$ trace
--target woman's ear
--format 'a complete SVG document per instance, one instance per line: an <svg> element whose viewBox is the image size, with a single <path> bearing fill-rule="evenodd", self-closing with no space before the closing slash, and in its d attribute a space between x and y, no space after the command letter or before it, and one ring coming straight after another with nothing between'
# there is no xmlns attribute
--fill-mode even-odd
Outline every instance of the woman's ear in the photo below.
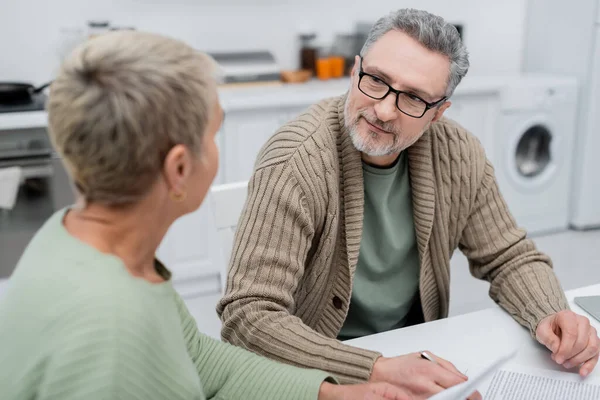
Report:
<svg viewBox="0 0 600 400"><path fill-rule="evenodd" d="M163 166L163 173L170 192L181 193L186 191L186 182L192 171L192 160L189 150L183 145L179 144L174 146L167 154Z"/></svg>

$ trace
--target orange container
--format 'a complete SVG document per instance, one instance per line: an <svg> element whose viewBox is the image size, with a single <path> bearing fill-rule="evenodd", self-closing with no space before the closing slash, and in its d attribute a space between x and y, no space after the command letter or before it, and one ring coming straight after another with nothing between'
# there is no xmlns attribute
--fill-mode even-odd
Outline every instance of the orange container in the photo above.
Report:
<svg viewBox="0 0 600 400"><path fill-rule="evenodd" d="M331 78L332 67L331 66L331 62L330 58L321 57L323 58L318 58L316 62L316 67L317 77L322 80L326 80Z"/></svg>
<svg viewBox="0 0 600 400"><path fill-rule="evenodd" d="M334 78L340 78L344 76L344 72L345 62L344 58L340 56L332 56L330 58L331 76Z"/></svg>

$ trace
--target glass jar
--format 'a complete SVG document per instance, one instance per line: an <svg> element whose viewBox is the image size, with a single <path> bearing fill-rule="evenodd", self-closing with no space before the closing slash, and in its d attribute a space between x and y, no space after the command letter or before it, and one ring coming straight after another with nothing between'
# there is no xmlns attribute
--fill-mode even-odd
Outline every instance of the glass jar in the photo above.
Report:
<svg viewBox="0 0 600 400"><path fill-rule="evenodd" d="M315 43L316 37L316 33L305 33L299 35L301 44L300 53L300 69L309 70L314 75L316 71L317 49Z"/></svg>
<svg viewBox="0 0 600 400"><path fill-rule="evenodd" d="M332 78L332 70L331 55L329 50L325 47L321 47L317 50L316 69L316 75L318 79L323 80L327 80Z"/></svg>

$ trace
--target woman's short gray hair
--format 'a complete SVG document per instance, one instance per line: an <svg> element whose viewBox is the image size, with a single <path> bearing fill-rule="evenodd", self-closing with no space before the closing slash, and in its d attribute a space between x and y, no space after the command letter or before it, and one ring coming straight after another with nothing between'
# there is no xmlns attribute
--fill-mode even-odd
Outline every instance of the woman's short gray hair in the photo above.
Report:
<svg viewBox="0 0 600 400"><path fill-rule="evenodd" d="M364 56L375 42L390 30L397 30L405 33L416 40L428 49L446 56L450 59L450 68L446 96L450 97L461 80L467 74L469 67L468 53L455 26L447 22L442 18L422 10L408 9L400 9L380 18L374 25L370 31L368 37L361 50L360 55Z"/></svg>
<svg viewBox="0 0 600 400"><path fill-rule="evenodd" d="M201 155L200 141L210 119L217 96L216 65L210 57L197 51L180 41L155 34L129 31L108 33L92 39L78 47L64 63L50 90L48 105L50 137L58 153L62 156L79 192L86 201L112 205L133 203L145 195L159 176L166 156L174 145L183 144L197 155Z"/></svg>

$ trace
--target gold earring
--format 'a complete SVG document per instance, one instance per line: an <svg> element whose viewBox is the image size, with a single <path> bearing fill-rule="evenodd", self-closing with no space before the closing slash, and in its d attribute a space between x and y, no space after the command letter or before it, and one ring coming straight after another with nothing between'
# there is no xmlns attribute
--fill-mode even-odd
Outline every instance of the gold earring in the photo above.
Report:
<svg viewBox="0 0 600 400"><path fill-rule="evenodd" d="M176 202L181 202L185 200L187 196L187 193L185 192L178 193L173 191L170 192L170 197Z"/></svg>

